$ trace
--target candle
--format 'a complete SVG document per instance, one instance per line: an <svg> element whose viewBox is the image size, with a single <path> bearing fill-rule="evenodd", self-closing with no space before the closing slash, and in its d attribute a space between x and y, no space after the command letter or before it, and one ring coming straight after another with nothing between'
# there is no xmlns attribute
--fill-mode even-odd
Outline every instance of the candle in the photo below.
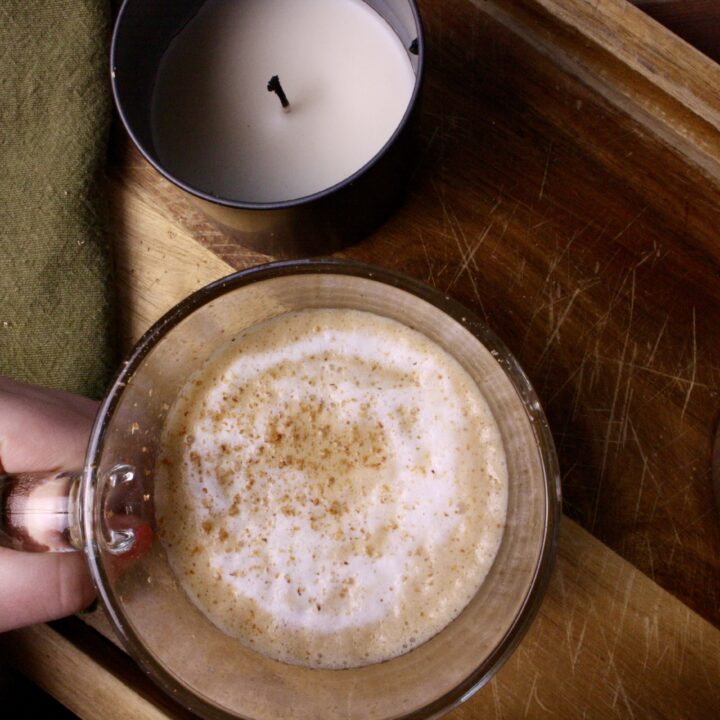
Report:
<svg viewBox="0 0 720 720"><path fill-rule="evenodd" d="M191 188L221 200L249 203L280 203L310 196L338 185L369 163L388 142L407 112L417 82L408 49L383 17L361 0L207 0L170 43L158 66L152 98L151 124L156 156L167 172Z"/></svg>
<svg viewBox="0 0 720 720"><path fill-rule="evenodd" d="M416 166L413 126L417 118L424 63L423 33L415 0L144 0L123 0L116 22L111 47L112 86L119 115L139 151L166 178L190 194L190 199L225 233L259 252L290 257L327 254L369 234L390 215L402 196L412 168Z"/></svg>

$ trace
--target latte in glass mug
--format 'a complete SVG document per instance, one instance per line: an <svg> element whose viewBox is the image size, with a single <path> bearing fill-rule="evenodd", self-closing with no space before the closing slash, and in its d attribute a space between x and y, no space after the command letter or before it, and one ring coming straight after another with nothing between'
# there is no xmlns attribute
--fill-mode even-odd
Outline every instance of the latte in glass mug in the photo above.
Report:
<svg viewBox="0 0 720 720"><path fill-rule="evenodd" d="M506 517L508 486L505 454L498 427L482 393L461 365L436 343L404 324L367 312L345 309L309 309L282 315L247 329L220 348L185 384L168 414L158 459L156 505L159 535L177 579L197 608L223 631L273 659L312 667L337 669L361 666L397 657L431 638L457 617L482 585L500 545Z"/></svg>

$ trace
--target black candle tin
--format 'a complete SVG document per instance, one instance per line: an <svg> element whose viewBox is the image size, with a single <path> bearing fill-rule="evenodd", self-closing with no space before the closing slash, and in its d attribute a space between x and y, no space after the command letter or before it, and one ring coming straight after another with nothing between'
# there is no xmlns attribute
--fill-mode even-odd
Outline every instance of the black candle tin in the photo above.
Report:
<svg viewBox="0 0 720 720"><path fill-rule="evenodd" d="M384 221L402 197L413 162L413 128L418 112L418 102L423 76L424 43L420 17L414 0L364 0L385 19L407 49L416 78L411 100L399 126L376 156L345 180L320 192L299 199L268 203L245 202L240 198L228 198L211 195L198 189L185 179L174 176L163 165L156 154L151 125L151 107L156 74L161 59L172 40L201 8L203 0L124 0L115 25L111 49L112 88L119 114L131 138L142 154L163 176L188 193L207 215L240 242L264 253L291 257L326 253L351 243L367 235Z"/></svg>

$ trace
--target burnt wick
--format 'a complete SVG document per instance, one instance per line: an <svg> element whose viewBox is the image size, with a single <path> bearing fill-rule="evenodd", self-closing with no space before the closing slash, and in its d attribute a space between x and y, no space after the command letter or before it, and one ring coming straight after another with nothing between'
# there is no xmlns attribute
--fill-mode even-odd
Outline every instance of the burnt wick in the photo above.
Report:
<svg viewBox="0 0 720 720"><path fill-rule="evenodd" d="M280 100L282 107L285 112L290 112L290 104L280 82L278 75L273 75L267 85L267 90L270 92L275 92Z"/></svg>

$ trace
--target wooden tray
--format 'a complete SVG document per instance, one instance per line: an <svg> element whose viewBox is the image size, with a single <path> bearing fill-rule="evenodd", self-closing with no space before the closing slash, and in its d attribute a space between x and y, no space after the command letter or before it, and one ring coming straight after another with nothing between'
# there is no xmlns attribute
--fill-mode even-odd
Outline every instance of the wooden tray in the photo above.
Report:
<svg viewBox="0 0 720 720"><path fill-rule="evenodd" d="M623 0L426 0L420 2L428 38L428 71L422 127L423 144L407 202L382 229L344 254L407 272L442 289L474 309L508 344L530 376L550 417L563 471L565 510L557 569L538 619L514 656L486 688L452 715L457 718L574 717L716 717L720 712L720 526L711 483L711 449L720 401L720 68ZM268 258L242 248L213 228L176 189L159 177L117 132L113 144L111 195L124 337L128 345L178 299L212 279ZM108 718L178 717L184 713L162 697L119 650L77 620L15 632L0 638L4 655L81 716ZM88 620L105 635L109 632L100 614Z"/></svg>

